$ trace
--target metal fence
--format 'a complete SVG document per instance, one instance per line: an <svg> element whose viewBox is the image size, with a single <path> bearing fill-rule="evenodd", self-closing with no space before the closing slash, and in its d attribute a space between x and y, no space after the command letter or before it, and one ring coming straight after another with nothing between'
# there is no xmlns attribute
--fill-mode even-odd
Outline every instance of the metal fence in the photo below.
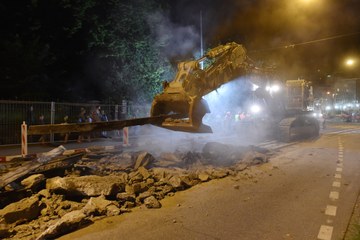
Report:
<svg viewBox="0 0 360 240"><path fill-rule="evenodd" d="M87 113L90 113L96 106L100 106L102 111L103 109L109 120L115 120L126 119L136 117L144 117L148 115L148 106L133 105L132 103L125 100L118 104L105 104L96 101L87 103L69 103L47 102L14 101L0 100L0 145L16 144L20 144L21 129L20 127L24 120L28 125L35 124L40 124L39 119L39 115L44 115L44 124L58 124L64 122L64 117L68 115L68 123L77 123L79 114L82 107L86 109ZM36 142L37 140L36 136L30 136L27 142ZM55 136L55 142L59 137L60 136Z"/></svg>

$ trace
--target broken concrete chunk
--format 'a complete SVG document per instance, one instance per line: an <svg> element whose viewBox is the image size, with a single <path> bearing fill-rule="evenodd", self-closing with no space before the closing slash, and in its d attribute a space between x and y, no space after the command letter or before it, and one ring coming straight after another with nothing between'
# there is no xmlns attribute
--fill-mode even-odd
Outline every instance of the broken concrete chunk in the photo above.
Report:
<svg viewBox="0 0 360 240"><path fill-rule="evenodd" d="M0 224L13 224L11 223L19 224L30 221L37 218L40 214L41 210L44 206L41 205L37 195L36 197L36 195L29 198L26 198L14 203L12 203L0 210Z"/></svg>
<svg viewBox="0 0 360 240"><path fill-rule="evenodd" d="M44 181L45 181L45 176L42 174L35 174L28 177L21 181L21 185L25 187L26 189L30 189L34 188L40 184Z"/></svg>
<svg viewBox="0 0 360 240"><path fill-rule="evenodd" d="M134 194L130 194L126 192L121 192L123 193L118 193L116 197L119 202L122 203L128 201L135 202L136 195Z"/></svg>
<svg viewBox="0 0 360 240"><path fill-rule="evenodd" d="M82 210L84 212L86 216L97 215L105 215L109 216L109 214L112 216L120 214L120 210L116 202L107 200L106 201L105 196L101 196L97 197L94 197L90 198L90 199Z"/></svg>
<svg viewBox="0 0 360 240"><path fill-rule="evenodd" d="M138 172L142 175L144 180L148 179L151 175L150 173L145 167L141 166L138 168Z"/></svg>
<svg viewBox="0 0 360 240"><path fill-rule="evenodd" d="M198 176L199 180L203 182L209 181L210 179L210 178L209 174L205 173L199 173Z"/></svg>
<svg viewBox="0 0 360 240"><path fill-rule="evenodd" d="M211 176L214 178L223 178L229 175L229 174L228 170L224 169L215 169L211 172Z"/></svg>
<svg viewBox="0 0 360 240"><path fill-rule="evenodd" d="M125 184L122 179L116 176L99 176L91 175L93 176L69 177L62 178L58 177L46 180L46 188L51 192L57 193L64 194L68 196L86 196L93 197L102 195L109 196L115 196L119 192L125 191Z"/></svg>
<svg viewBox="0 0 360 240"><path fill-rule="evenodd" d="M145 199L144 200L144 205L148 208L161 208L161 203L153 196L151 196Z"/></svg>
<svg viewBox="0 0 360 240"><path fill-rule="evenodd" d="M83 212L82 210L76 210L78 211L73 211L66 214L58 221L54 224L47 228L37 239L38 240L54 239L60 236L73 231L92 222Z"/></svg>
<svg viewBox="0 0 360 240"><path fill-rule="evenodd" d="M134 165L134 169L136 170L141 166L142 166L146 168L152 167L151 166L155 160L155 159L150 153L146 152L141 152L138 156L136 160Z"/></svg>

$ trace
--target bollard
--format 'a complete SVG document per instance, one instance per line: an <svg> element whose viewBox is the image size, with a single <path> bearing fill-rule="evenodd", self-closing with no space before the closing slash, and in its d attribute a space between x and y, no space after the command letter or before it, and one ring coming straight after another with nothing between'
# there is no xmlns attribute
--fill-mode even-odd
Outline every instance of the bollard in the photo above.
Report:
<svg viewBox="0 0 360 240"><path fill-rule="evenodd" d="M129 141L129 134L128 127L124 127L123 130L123 145L124 147L129 146L130 146Z"/></svg>
<svg viewBox="0 0 360 240"><path fill-rule="evenodd" d="M27 125L24 120L21 126L21 153L22 157L24 157L29 154L28 153L27 136Z"/></svg>

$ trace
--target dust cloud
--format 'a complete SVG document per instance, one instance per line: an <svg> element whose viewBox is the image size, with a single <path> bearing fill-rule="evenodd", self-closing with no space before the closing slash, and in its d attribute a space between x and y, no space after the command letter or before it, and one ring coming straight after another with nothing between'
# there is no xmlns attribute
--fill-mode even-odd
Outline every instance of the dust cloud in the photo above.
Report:
<svg viewBox="0 0 360 240"><path fill-rule="evenodd" d="M148 17L148 23L152 32L156 39L157 44L162 50L164 55L169 58L181 57L187 54L192 53L194 56L196 50L200 45L200 35L198 31L194 26L188 25L181 25L171 22L170 18L168 14L159 12L156 12Z"/></svg>
<svg viewBox="0 0 360 240"><path fill-rule="evenodd" d="M151 125L137 126L130 128L130 144L142 150L146 150L155 156L163 152L173 152L177 151L186 152L190 151L201 152L204 145L209 142L216 142L236 146L247 146L255 144L265 140L270 134L270 124L264 123L265 115L265 105L261 105L262 111L256 115L250 112L251 105L255 103L260 103L264 99L259 99L254 96L253 87L255 86L246 78L240 78L222 86L204 97L208 104L210 109L210 113L206 114L203 119L203 124L211 126L213 133L191 133L175 131ZM240 121L240 114L243 115Z"/></svg>

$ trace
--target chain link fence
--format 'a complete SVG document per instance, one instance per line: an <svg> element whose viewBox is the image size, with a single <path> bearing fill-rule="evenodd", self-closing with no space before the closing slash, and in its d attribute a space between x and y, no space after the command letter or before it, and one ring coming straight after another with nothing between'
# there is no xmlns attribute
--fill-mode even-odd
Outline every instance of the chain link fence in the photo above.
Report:
<svg viewBox="0 0 360 240"><path fill-rule="evenodd" d="M68 118L67 123L74 123L78 122L78 118L81 108L85 108L88 115L99 105L106 115L109 121L116 120L127 119L137 117L147 117L150 109L146 106L135 105L130 102L124 100L119 104L106 104L96 101L85 103L69 103L47 102L19 101L0 100L0 145L20 144L21 130L20 126L25 121L28 125L39 124L58 124L63 123L66 115ZM38 141L39 136L29 136L28 141L29 143ZM58 135L50 137L49 141L56 141L62 137ZM42 123L39 118L42 114L44 117L44 122ZM76 138L76 133L73 133L72 139Z"/></svg>

